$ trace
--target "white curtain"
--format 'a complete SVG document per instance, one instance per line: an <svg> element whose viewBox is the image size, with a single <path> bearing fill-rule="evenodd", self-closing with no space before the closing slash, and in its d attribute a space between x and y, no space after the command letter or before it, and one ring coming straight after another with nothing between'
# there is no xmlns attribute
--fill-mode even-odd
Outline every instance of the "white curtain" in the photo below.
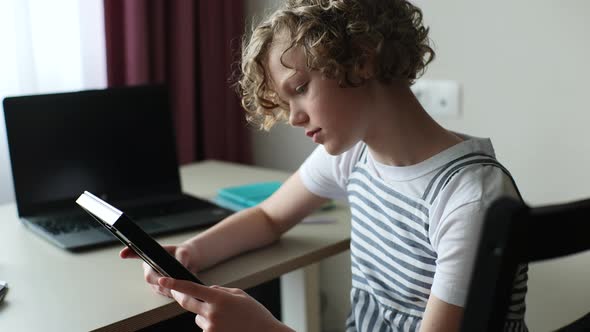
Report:
<svg viewBox="0 0 590 332"><path fill-rule="evenodd" d="M0 75L0 99L9 96L82 90L94 88L104 88L106 84L106 57L105 52L103 0L0 0ZM3 110L0 104L0 181L0 203L14 200L12 180L6 136ZM33 132L30 139L34 139Z"/></svg>

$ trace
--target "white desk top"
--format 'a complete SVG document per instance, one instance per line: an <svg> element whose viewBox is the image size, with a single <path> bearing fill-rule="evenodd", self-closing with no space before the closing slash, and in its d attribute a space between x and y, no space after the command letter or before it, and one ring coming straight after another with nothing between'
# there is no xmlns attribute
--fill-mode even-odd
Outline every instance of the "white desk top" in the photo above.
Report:
<svg viewBox="0 0 590 332"><path fill-rule="evenodd" d="M0 308L0 331L84 331L98 329L105 331L131 330L144 327L181 313L182 309L169 299L152 293L143 279L140 260L119 260L118 253L122 247L118 245L82 253L72 253L59 249L28 230L18 221L15 204L0 205L0 279L7 281L10 288ZM337 222L328 224L300 224L285 234L279 242L266 248L242 255L198 275L205 283L248 288L323 259L348 249L350 238L350 216L347 207L340 206L323 213L337 218ZM260 168L214 161L207 161L181 167L181 175L184 191L208 199L213 198L220 187L260 181L285 180L287 173ZM191 237L196 231L189 231L177 235L156 237L161 244L175 244Z"/></svg>

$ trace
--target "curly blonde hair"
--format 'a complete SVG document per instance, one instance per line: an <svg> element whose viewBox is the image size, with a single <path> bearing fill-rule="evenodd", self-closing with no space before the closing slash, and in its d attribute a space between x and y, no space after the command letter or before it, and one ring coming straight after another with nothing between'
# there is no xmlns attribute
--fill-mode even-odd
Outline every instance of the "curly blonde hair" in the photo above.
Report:
<svg viewBox="0 0 590 332"><path fill-rule="evenodd" d="M269 81L266 64L269 50L274 38L283 32L290 36L290 45L283 53L294 47L301 47L307 60L307 67L311 70L318 70L324 77L338 80L341 87L356 87L364 83L360 70L369 60L373 69L373 77L386 85L395 80L404 80L411 84L423 73L426 67L434 58L434 52L430 45L428 35L429 29L423 26L423 16L421 10L405 0L288 0L285 5L253 29L250 36L244 38L242 49L241 71L237 86L242 105L247 113L246 117L249 122L259 125L260 129L269 130L278 120L287 120L289 109L281 101Z"/></svg>

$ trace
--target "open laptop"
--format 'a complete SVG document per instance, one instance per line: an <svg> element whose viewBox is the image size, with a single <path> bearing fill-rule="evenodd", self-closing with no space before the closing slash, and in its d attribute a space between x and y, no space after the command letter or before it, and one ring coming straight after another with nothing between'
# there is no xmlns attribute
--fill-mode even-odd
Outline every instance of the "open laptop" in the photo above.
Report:
<svg viewBox="0 0 590 332"><path fill-rule="evenodd" d="M176 153L175 138L166 87L161 85L127 87L54 94L36 95L4 98L3 104L18 216L28 228L60 247L74 251L117 242L115 238L76 205L75 200L83 191L87 190L124 209L150 236L212 225L232 212L207 201L182 193Z"/></svg>

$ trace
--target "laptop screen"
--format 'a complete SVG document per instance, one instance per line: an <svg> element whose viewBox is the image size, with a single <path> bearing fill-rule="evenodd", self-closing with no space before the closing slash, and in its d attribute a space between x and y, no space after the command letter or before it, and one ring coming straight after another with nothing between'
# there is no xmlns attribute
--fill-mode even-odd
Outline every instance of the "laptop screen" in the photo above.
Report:
<svg viewBox="0 0 590 332"><path fill-rule="evenodd" d="M111 202L138 199L150 195L180 193L180 185L173 127L167 92L165 86L137 86L77 92L4 98L4 108L7 134L17 205L20 217L44 213L48 209L75 208L74 200L86 189Z"/></svg>

